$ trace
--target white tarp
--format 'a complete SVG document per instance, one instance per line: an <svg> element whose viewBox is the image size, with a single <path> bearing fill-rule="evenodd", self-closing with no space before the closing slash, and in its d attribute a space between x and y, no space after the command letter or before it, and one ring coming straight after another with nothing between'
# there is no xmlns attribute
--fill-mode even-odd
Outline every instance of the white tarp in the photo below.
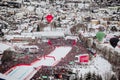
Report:
<svg viewBox="0 0 120 80"><path fill-rule="evenodd" d="M43 37L48 38L53 38L64 37L64 32L59 32L47 31L49 32L46 31L44 32L33 32L33 36Z"/></svg>

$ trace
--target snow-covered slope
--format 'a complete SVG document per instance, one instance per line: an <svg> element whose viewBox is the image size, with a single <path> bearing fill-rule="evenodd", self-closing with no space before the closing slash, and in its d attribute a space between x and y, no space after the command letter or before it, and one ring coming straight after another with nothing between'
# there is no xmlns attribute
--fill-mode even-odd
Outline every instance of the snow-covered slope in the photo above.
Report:
<svg viewBox="0 0 120 80"><path fill-rule="evenodd" d="M81 77L81 75L84 76L88 73L91 72L89 73L94 73L98 75L101 75L103 79L104 80L106 79L109 80L110 77L113 73L111 64L106 60L98 55L90 61L88 65L89 66L83 65L82 66L76 65L73 69L72 67L73 71L73 72L77 72L79 77Z"/></svg>

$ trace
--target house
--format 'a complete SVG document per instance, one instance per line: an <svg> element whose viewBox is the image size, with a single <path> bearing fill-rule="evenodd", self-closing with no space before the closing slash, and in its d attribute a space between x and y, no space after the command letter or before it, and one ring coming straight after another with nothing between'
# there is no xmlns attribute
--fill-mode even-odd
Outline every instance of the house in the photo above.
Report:
<svg viewBox="0 0 120 80"><path fill-rule="evenodd" d="M17 46L20 48L29 52L34 53L38 52L39 48L38 46L34 45L25 45L23 46Z"/></svg>

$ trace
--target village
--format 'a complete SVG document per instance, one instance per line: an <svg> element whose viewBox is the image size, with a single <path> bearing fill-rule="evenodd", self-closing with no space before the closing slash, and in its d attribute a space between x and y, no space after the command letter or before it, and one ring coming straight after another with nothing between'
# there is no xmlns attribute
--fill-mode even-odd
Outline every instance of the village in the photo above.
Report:
<svg viewBox="0 0 120 80"><path fill-rule="evenodd" d="M105 0L106 1L98 0L0 0L0 80L119 80L120 78L120 4L120 0L115 0L114 2Z"/></svg>

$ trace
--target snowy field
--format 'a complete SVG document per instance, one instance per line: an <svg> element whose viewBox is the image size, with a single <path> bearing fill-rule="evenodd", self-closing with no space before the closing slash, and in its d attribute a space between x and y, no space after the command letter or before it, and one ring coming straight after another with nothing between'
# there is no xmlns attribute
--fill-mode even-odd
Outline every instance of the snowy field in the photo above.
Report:
<svg viewBox="0 0 120 80"><path fill-rule="evenodd" d="M12 71L8 74L8 76L16 78L18 80L25 80L23 79L28 80L30 79L25 79L25 78L30 76L31 73L39 67L43 65L46 66L52 66L56 65L60 60L61 62L61 58L64 58L69 52L72 48L70 47L56 47L55 50L48 55L45 56L47 57L43 57L39 60L35 62L30 65L23 66L25 65L18 66Z"/></svg>

